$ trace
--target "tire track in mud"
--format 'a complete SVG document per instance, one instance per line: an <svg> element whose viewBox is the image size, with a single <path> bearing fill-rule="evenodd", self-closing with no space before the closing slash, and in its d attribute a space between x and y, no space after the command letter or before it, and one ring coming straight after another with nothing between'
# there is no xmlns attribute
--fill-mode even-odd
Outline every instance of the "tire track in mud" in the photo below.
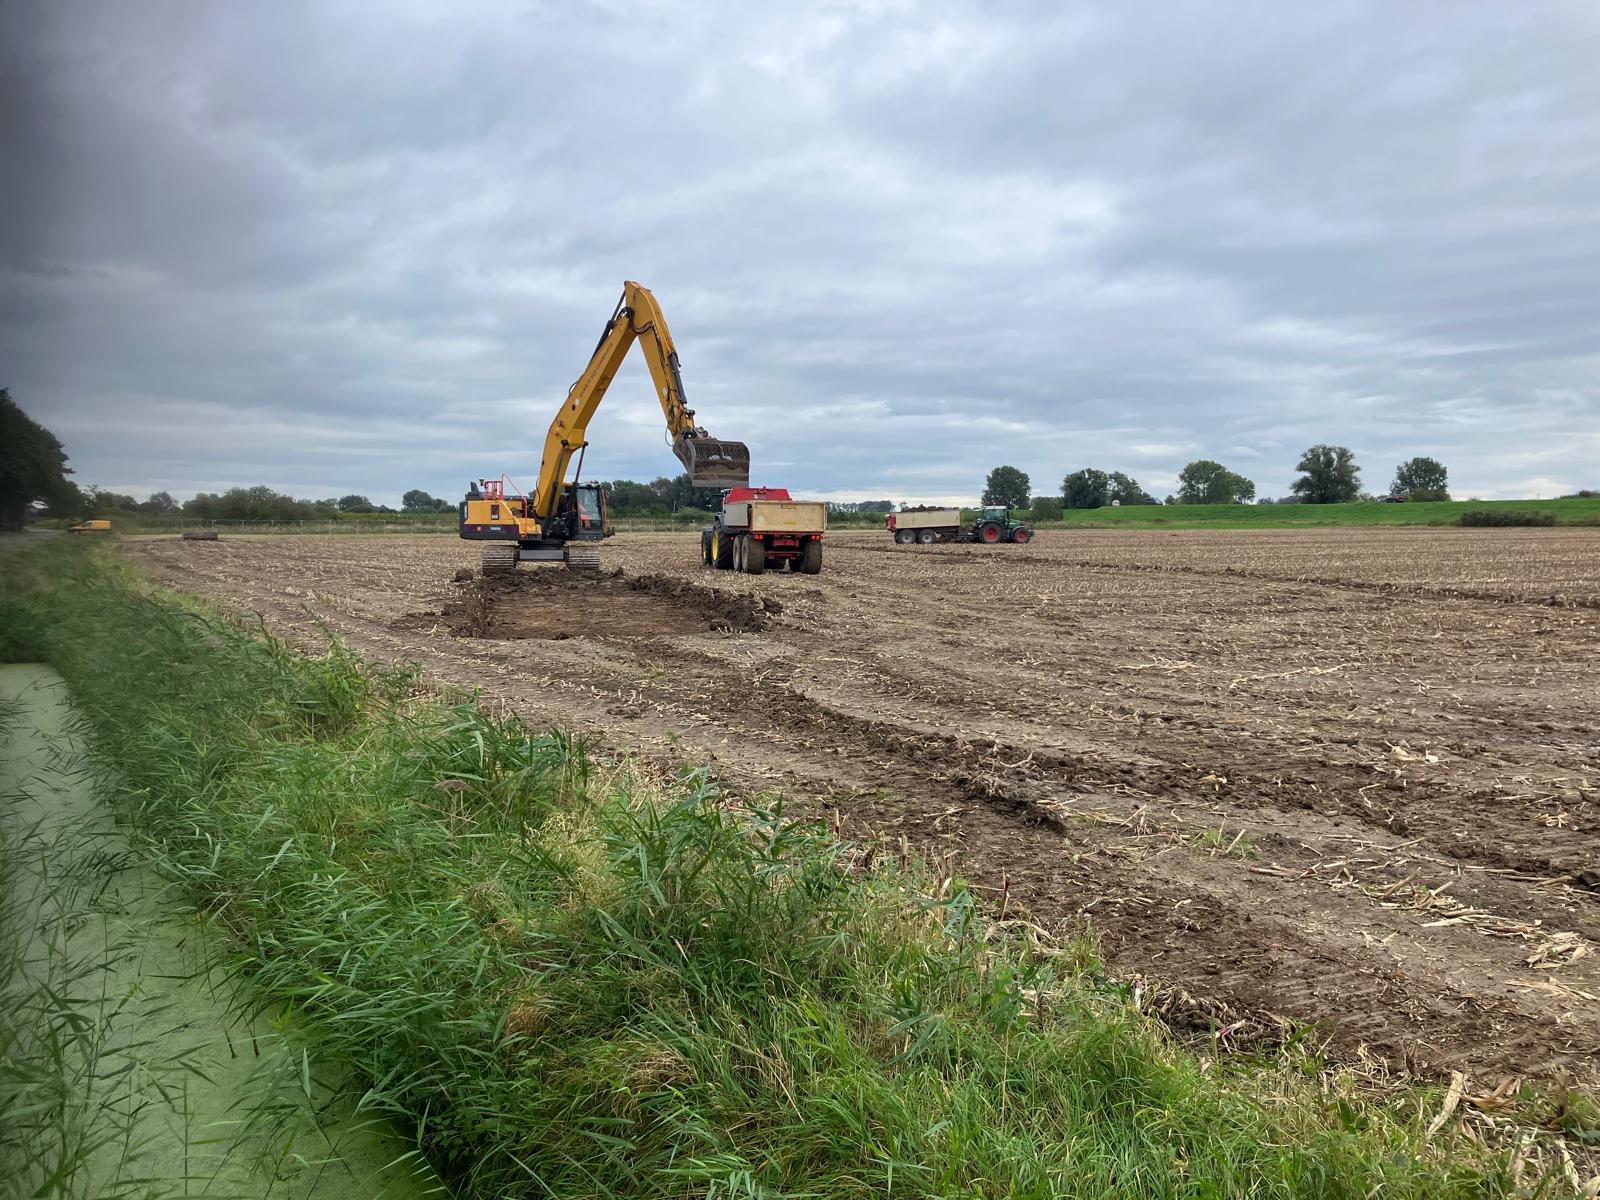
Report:
<svg viewBox="0 0 1600 1200"><path fill-rule="evenodd" d="M935 842L958 829L960 871L993 891L1002 886L1038 919L1074 926L1087 917L1115 969L1152 977L1200 993L1168 1014L1181 1023L1223 1013L1231 1020L1253 1013L1261 1030L1281 1029L1282 1021L1317 1026L1345 1055L1372 1054L1396 1069L1427 1072L1490 1065L1505 1072L1591 1075L1600 1046L1600 1025L1575 1026L1502 1000L1473 997L1434 974L1415 976L1393 955L1334 937L1308 938L1308 925L1276 912L1257 887L1222 886L1167 854L1143 855L1027 795L1048 786L1094 792L1115 788L1153 803L1192 796L1197 777L1191 768L1155 767L1053 755L1008 765L997 746L864 720L798 692L787 679L748 687L748 681L724 677L720 684L730 714L757 711L782 722L749 726L747 737L766 739L799 729L851 761L863 779L899 778L891 794L849 798L853 822L877 834L893 828L915 835L928 823L927 799L939 804ZM1248 930L1254 949L1240 956L1218 951L1217 938ZM1316 893L1296 906L1302 913L1330 907ZM686 668L696 666L692 652L671 656Z"/></svg>
<svg viewBox="0 0 1600 1200"><path fill-rule="evenodd" d="M1335 576L1279 574L1235 566L1207 568L1175 563L1137 563L1051 555L1009 556L987 551L992 556L982 560L983 567L1016 570L1065 567L1074 569L1141 574L1171 574L1215 578L1236 578L1301 587L1335 588L1422 600L1471 601L1578 609L1600 609L1600 595L1568 595L1552 592L1522 592L1447 586L1430 586ZM939 557L970 564L980 561L975 552L918 548L910 552L926 557ZM904 547L851 547L855 553L906 554Z"/></svg>

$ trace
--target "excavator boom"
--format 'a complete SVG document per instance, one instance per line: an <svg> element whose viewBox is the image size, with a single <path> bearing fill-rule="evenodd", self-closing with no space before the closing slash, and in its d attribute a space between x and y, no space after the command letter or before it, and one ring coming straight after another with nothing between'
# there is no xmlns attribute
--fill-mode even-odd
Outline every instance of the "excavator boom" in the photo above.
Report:
<svg viewBox="0 0 1600 1200"><path fill-rule="evenodd" d="M590 360L548 429L538 482L532 498L534 513L543 518L555 511L570 458L585 445L586 428L632 344L640 342L671 437L674 453L683 463L696 487L728 488L749 483L749 450L743 443L716 439L694 423L694 411L686 406L678 357L667 323L651 291L629 280L613 314L606 324Z"/></svg>

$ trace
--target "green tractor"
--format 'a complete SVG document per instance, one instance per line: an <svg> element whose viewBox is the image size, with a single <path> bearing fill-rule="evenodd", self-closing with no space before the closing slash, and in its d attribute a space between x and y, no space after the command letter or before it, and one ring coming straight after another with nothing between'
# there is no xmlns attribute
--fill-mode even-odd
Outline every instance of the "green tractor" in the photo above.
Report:
<svg viewBox="0 0 1600 1200"><path fill-rule="evenodd" d="M989 506L982 509L969 532L968 540L988 544L1007 542L1024 544L1032 540L1035 530L1022 522L1013 520L1010 507Z"/></svg>

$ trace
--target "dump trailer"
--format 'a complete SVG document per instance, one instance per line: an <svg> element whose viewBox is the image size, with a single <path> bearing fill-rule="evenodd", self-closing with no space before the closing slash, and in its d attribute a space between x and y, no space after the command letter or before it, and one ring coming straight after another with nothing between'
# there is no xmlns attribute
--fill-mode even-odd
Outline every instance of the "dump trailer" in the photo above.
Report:
<svg viewBox="0 0 1600 1200"><path fill-rule="evenodd" d="M787 489L766 487L735 487L726 494L720 511L702 533L702 562L708 567L757 574L787 566L791 571L818 575L822 564L822 542L826 525L826 505L822 502L792 500Z"/></svg>
<svg viewBox="0 0 1600 1200"><path fill-rule="evenodd" d="M923 544L957 540L961 532L961 511L953 508L918 508L890 514L886 518L886 526L900 544L919 542Z"/></svg>
<svg viewBox="0 0 1600 1200"><path fill-rule="evenodd" d="M1024 544L1032 540L1035 532L1032 527L1013 519L1009 507L992 506L983 508L972 525L962 526L960 509L945 509L921 507L890 514L886 518L886 526L899 544L947 542L978 542L991 545L1006 542Z"/></svg>

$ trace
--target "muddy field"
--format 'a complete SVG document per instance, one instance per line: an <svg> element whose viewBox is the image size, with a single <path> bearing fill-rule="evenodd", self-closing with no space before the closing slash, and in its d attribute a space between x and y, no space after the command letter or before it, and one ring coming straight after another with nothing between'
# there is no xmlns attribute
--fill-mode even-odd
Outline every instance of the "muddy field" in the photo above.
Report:
<svg viewBox="0 0 1600 1200"><path fill-rule="evenodd" d="M896 546L877 532L831 535L823 575L707 573L692 535L619 535L603 554L620 575L580 584L554 568L526 569L514 584L451 581L477 550L447 537L125 540L129 557L170 585L262 613L279 633L314 640L322 622L367 654L419 660L434 680L479 687L533 724L561 721L654 764L710 762L735 787L780 789L795 803L840 814L847 828L954 864L989 895L1056 931L1093 927L1110 962L1179 1025L1234 1045L1279 1035L1284 1023L1314 1023L1340 1056L1426 1073L1465 1069L1476 1092L1512 1076L1600 1084L1600 532L1580 530L1335 530L1054 533L1026 547Z"/></svg>

